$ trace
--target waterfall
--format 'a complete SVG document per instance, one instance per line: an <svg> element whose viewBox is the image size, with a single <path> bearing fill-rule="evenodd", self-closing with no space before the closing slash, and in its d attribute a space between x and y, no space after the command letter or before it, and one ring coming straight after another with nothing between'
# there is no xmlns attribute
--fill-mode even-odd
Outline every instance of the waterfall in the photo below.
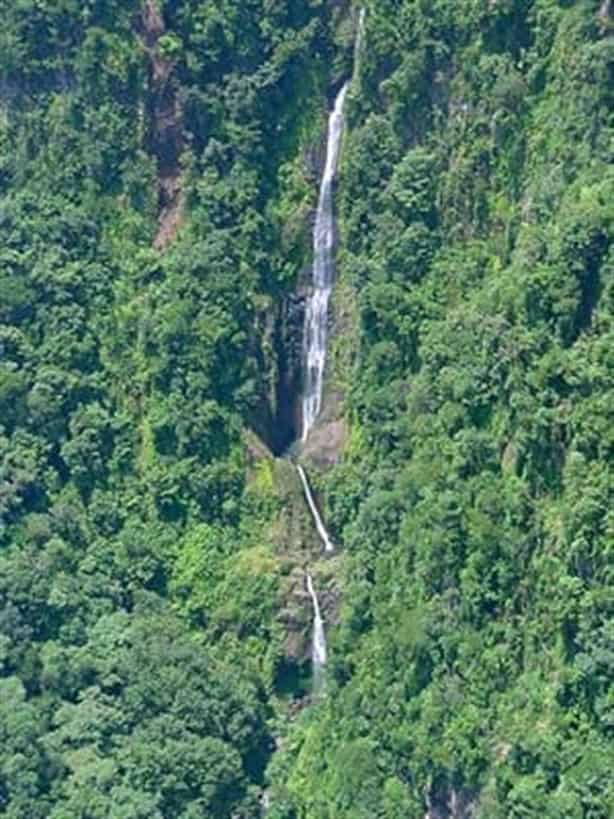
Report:
<svg viewBox="0 0 614 819"><path fill-rule="evenodd" d="M325 680L324 671L327 658L327 650L325 633L318 600L316 593L313 586L311 575L307 574L307 588L311 597L314 611L312 649L313 683L314 693L317 694L322 692Z"/></svg>
<svg viewBox="0 0 614 819"><path fill-rule="evenodd" d="M305 496L319 535L324 545L325 551L329 553L333 552L334 548L314 500L306 474L302 466L297 465L297 470L301 479Z"/></svg>
<svg viewBox="0 0 614 819"><path fill-rule="evenodd" d="M344 125L344 104L351 80L347 80L339 92L328 120L328 129L325 167L320 186L313 239L312 291L306 303L303 343L303 352L305 364L305 377L302 407L302 441L305 442L321 410L324 374L326 361L328 326L328 310L334 275L335 228L333 195ZM311 597L314 611L312 645L313 688L316 695L323 691L325 680L325 668L327 657L326 637L318 600L311 575L307 574L307 588ZM327 553L333 552L334 548L315 503L304 469L297 465L305 496L317 530ZM365 26L365 10L361 9L358 18L354 53L356 75Z"/></svg>
<svg viewBox="0 0 614 819"><path fill-rule="evenodd" d="M365 26L366 10L364 7L360 9L358 20L357 30L354 53L354 74L356 74L362 48L362 44L365 36Z"/></svg>
<svg viewBox="0 0 614 819"><path fill-rule="evenodd" d="M333 190L337 169L344 122L343 109L349 81L340 90L329 118L326 162L320 188L313 239L313 267L312 271L313 289L306 306L303 346L306 370L302 408L303 421L302 440L305 441L321 409L322 395L328 332L328 307L333 284L335 227L333 209Z"/></svg>

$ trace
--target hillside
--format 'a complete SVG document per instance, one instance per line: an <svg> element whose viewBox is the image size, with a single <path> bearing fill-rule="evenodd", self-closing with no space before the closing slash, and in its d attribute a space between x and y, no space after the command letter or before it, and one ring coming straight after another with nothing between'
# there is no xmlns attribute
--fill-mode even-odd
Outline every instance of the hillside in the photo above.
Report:
<svg viewBox="0 0 614 819"><path fill-rule="evenodd" d="M612 457L614 446L614 8L609 0L211 0L0 0L3 24L0 53L0 814L11 819L444 819L610 819L614 803L614 538ZM310 291L311 235L325 157L326 113L349 80L335 199L337 254L323 409L305 446L300 445L305 302ZM311 692L311 599L304 580L309 570L318 589L329 646L324 694ZM304 463L337 551L324 556L290 455Z"/></svg>

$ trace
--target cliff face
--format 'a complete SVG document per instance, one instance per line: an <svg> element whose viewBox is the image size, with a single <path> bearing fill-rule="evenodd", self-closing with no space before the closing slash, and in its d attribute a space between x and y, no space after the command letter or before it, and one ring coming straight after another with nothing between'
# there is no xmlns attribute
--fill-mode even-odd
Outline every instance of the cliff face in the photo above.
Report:
<svg viewBox="0 0 614 819"><path fill-rule="evenodd" d="M338 460L343 442L342 395L338 387L327 388L323 408L313 437L317 436L317 443L299 447L303 424L302 413L305 359L304 338L306 303L313 288L312 250L318 187L324 168L326 156L326 97L318 99L309 128L309 137L304 140L294 161L305 190L299 203L289 215L282 229L291 239L281 239L284 252L294 259L296 274L285 293L263 309L256 322L257 331L254 337L262 367L261 397L259 406L249 422L276 455L300 452L314 463L330 466ZM336 335L342 331L330 311L331 348ZM328 363L326 372L327 382L334 383L333 367ZM323 424L327 430L322 433Z"/></svg>
<svg viewBox="0 0 614 819"><path fill-rule="evenodd" d="M254 349L259 361L259 400L256 408L249 418L249 424L274 454L280 456L288 453L301 434L301 400L303 369L303 354L302 345L304 318L304 298L298 293L290 292L282 297L275 305L269 304L262 310L255 323L253 338Z"/></svg>

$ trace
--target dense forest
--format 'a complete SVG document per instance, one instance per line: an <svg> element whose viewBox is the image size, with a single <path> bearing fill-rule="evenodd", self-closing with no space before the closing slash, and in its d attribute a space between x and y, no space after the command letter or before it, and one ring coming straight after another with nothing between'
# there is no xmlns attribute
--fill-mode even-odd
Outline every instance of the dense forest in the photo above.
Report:
<svg viewBox="0 0 614 819"><path fill-rule="evenodd" d="M612 819L614 807L614 5L610 0L27 0L0 0L0 630L0 815L13 819L443 819ZM327 116L339 87L351 78L336 196L337 265L324 410L308 444L300 448L301 328ZM308 565L320 592L329 645L325 692L310 692L310 601L303 582ZM305 463L337 549L329 560L322 556L288 452Z"/></svg>

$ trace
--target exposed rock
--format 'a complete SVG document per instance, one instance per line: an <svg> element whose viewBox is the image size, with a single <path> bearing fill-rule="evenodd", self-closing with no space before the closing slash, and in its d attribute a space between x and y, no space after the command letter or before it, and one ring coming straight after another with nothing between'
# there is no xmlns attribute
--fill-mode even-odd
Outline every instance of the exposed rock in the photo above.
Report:
<svg viewBox="0 0 614 819"><path fill-rule="evenodd" d="M327 628L338 626L341 620L340 612L341 606L341 589L339 583L340 571L343 559L342 555L338 554L337 556L326 560L325 564L316 565L312 571L319 584L319 597L323 619Z"/></svg>
<svg viewBox="0 0 614 819"><path fill-rule="evenodd" d="M282 510L278 518L278 530L275 534L278 554L287 560L289 565L304 567L321 555L321 544L305 501L302 486L294 464L287 460L278 459L275 463L275 482L276 492L282 504Z"/></svg>
<svg viewBox="0 0 614 819"><path fill-rule="evenodd" d="M300 397L302 385L302 346L305 303L301 293L288 295L283 302L277 328L275 343L278 365L278 377L276 387L276 428L279 440L278 452L285 452L292 443L300 435L301 423L301 414Z"/></svg>
<svg viewBox="0 0 614 819"><path fill-rule="evenodd" d="M302 662L309 659L311 642L311 601L305 585L305 571L297 566L287 578L286 586L283 591L283 605L279 614L279 621L283 626L286 633L286 639L284 647L284 654L287 659Z"/></svg>
<svg viewBox="0 0 614 819"><path fill-rule="evenodd" d="M180 188L180 157L183 143L182 130L182 113L174 74L175 62L163 54L158 44L165 31L164 20L154 0L146 0L136 23L137 30L149 59L148 71L147 118L148 129L147 138L147 150L156 157L158 172L158 228L154 242L155 248L162 249L174 238L181 223L183 210L183 199Z"/></svg>
<svg viewBox="0 0 614 819"><path fill-rule="evenodd" d="M324 420L316 424L310 433L309 438L302 450L302 456L318 466L324 468L329 468L338 463L347 437L347 427L344 419L333 419L329 421Z"/></svg>
<svg viewBox="0 0 614 819"><path fill-rule="evenodd" d="M164 188L164 193L161 198L169 204L163 205L159 215L157 232L153 244L156 249L163 249L175 238L183 220L184 200L180 190L178 179L173 180L168 179L166 180L160 180L161 188Z"/></svg>
<svg viewBox="0 0 614 819"><path fill-rule="evenodd" d="M312 602L306 587L306 568L296 566L287 577L282 594L282 603L279 614L279 621L284 628L286 635L284 655L287 660L302 663L310 660L313 622ZM340 604L341 594L331 561L310 565L310 571L318 587L318 595L323 619L327 628L338 625L340 617Z"/></svg>
<svg viewBox="0 0 614 819"><path fill-rule="evenodd" d="M454 788L446 788L441 790L436 790L435 793L429 792L427 795L427 805L428 809L424 819L470 819L474 816L475 800L475 794L465 790L457 790Z"/></svg>
<svg viewBox="0 0 614 819"><path fill-rule="evenodd" d="M260 391L259 401L250 418L251 427L275 455L285 454L299 435L301 426L302 346L304 315L304 296L302 292L294 292L286 295L275 309L270 302L263 303L256 317L252 341L252 354L258 362Z"/></svg>
<svg viewBox="0 0 614 819"><path fill-rule="evenodd" d="M338 583L340 561L344 558L339 552L331 557L323 555L322 546L306 503L301 482L294 464L287 459L275 459L274 464L274 477L275 491L282 505L273 536L284 575L281 586L278 619L286 635L284 653L286 661L300 665L310 660L313 619L312 603L306 584L307 569L311 573L317 586L322 615L327 626L337 624L339 620L340 594Z"/></svg>

